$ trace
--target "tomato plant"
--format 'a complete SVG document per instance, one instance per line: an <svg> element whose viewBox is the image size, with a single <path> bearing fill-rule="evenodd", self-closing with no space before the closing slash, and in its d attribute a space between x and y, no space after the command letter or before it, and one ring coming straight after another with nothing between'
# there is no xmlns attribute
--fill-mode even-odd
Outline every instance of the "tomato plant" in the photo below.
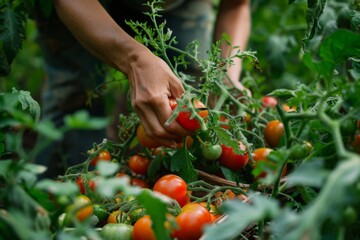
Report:
<svg viewBox="0 0 360 240"><path fill-rule="evenodd" d="M199 203L188 203L182 208L180 213L175 219L179 229L174 230L171 235L173 238L177 238L179 240L198 240L202 236L204 227L207 225L212 223L212 217L209 211L203 206Z"/></svg>
<svg viewBox="0 0 360 240"><path fill-rule="evenodd" d="M278 120L273 120L269 122L268 122L264 130L264 136L265 140L270 147L273 148L277 147L279 145L284 132L284 124Z"/></svg>
<svg viewBox="0 0 360 240"><path fill-rule="evenodd" d="M127 224L121 223L108 223L102 228L101 232L101 236L106 240L131 240L132 238L133 226Z"/></svg>
<svg viewBox="0 0 360 240"><path fill-rule="evenodd" d="M111 155L109 151L105 149L105 150L100 151L98 155L91 160L90 164L94 166L96 166L99 160L108 161L112 160L111 159Z"/></svg>
<svg viewBox="0 0 360 240"><path fill-rule="evenodd" d="M222 152L222 148L220 144L202 143L201 145L201 149L203 157L208 160L215 160L219 158L221 156Z"/></svg>
<svg viewBox="0 0 360 240"><path fill-rule="evenodd" d="M161 144L153 139L154 138L150 138L146 133L142 124L141 124L137 127L137 131L136 134L139 141L142 145L148 148L156 148L161 146L163 144Z"/></svg>
<svg viewBox="0 0 360 240"><path fill-rule="evenodd" d="M185 204L189 202L189 198L187 190L187 185L185 181L183 179L176 175L172 174L168 174L164 176L163 176L155 182L153 189L153 191L162 193L163 194L177 201L178 203L181 207L185 205Z"/></svg>
<svg viewBox="0 0 360 240"><path fill-rule="evenodd" d="M148 168L150 164L150 162L149 158L136 154L134 155L132 155L129 159L129 167L134 173L144 175L147 173Z"/></svg>
<svg viewBox="0 0 360 240"><path fill-rule="evenodd" d="M200 128L200 124L196 118L191 118L191 112L189 111L185 111L183 112L179 112L177 119L178 122L186 129L192 131L194 131ZM205 106L200 100L196 99L193 102L195 108L198 109L197 114L202 118L206 118L208 115L208 111ZM174 109L178 106L174 98L169 100L170 104L170 108Z"/></svg>
<svg viewBox="0 0 360 240"><path fill-rule="evenodd" d="M245 153L237 153L230 147L223 145L224 144L221 145L222 151L221 155L219 159L219 163L223 166L235 171L237 171L241 169L247 164L249 159L248 154L246 151L246 147L243 143L239 141L239 149Z"/></svg>

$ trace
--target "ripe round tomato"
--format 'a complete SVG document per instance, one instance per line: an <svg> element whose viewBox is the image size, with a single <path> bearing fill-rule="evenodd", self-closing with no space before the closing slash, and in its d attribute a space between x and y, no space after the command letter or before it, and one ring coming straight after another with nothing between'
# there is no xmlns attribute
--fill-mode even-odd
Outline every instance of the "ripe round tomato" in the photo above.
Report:
<svg viewBox="0 0 360 240"><path fill-rule="evenodd" d="M153 230L151 226L153 224L149 215L145 215L135 222L132 235L133 240L156 240L156 238Z"/></svg>
<svg viewBox="0 0 360 240"><path fill-rule="evenodd" d="M276 98L271 96L264 96L261 98L262 104L262 106L265 108L275 108L277 104L278 103Z"/></svg>
<svg viewBox="0 0 360 240"><path fill-rule="evenodd" d="M150 164L150 160L148 158L135 154L130 157L128 165L129 165L130 171L131 169L134 173L144 175L147 173L148 168Z"/></svg>
<svg viewBox="0 0 360 240"><path fill-rule="evenodd" d="M151 148L156 148L161 146L162 144L159 143L153 139L149 137L146 133L142 124L140 124L137 129L137 137L139 141L144 147Z"/></svg>
<svg viewBox="0 0 360 240"><path fill-rule="evenodd" d="M222 151L222 148L220 144L202 143L201 145L201 149L203 157L208 160L214 160L218 159L221 155Z"/></svg>
<svg viewBox="0 0 360 240"><path fill-rule="evenodd" d="M132 178L131 181L130 180L132 186L137 186L141 188L148 188L150 187L148 183L144 180L140 178Z"/></svg>
<svg viewBox="0 0 360 240"><path fill-rule="evenodd" d="M204 226L212 223L212 218L210 212L203 206L199 203L187 203L182 209L179 215L175 219L179 229L175 229L170 236L179 240L199 240L203 233Z"/></svg>
<svg viewBox="0 0 360 240"><path fill-rule="evenodd" d="M74 214L79 221L81 222L85 220L90 217L93 213L93 206L91 201L87 196L83 195L80 195L76 197L73 204L69 205L66 212L70 212L75 211Z"/></svg>
<svg viewBox="0 0 360 240"><path fill-rule="evenodd" d="M181 207L185 205L185 204L189 202L189 197L187 191L187 185L185 181L183 179L176 175L172 174L167 174L157 180L153 188L153 191L159 192L177 201L178 203Z"/></svg>
<svg viewBox="0 0 360 240"><path fill-rule="evenodd" d="M191 115L192 114L188 111L184 112L180 112L177 118L177 121L186 129L191 131L195 131L201 127L199 121L194 118L190 119ZM205 110L199 110L197 113L200 117L205 118L208 116L208 110L206 110L206 107L200 100L196 99L193 102L194 107L198 109L205 109ZM176 108L177 104L175 100L176 99L169 99L171 109L175 109Z"/></svg>
<svg viewBox="0 0 360 240"><path fill-rule="evenodd" d="M111 155L108 150L105 149L105 150L100 151L98 155L96 157L91 160L90 164L94 166L96 166L99 160L110 161L111 159Z"/></svg>
<svg viewBox="0 0 360 240"><path fill-rule="evenodd" d="M116 210L112 212L111 212L108 217L107 219L107 223L129 223L130 225L131 219L130 221L130 216L125 213L124 211L120 210Z"/></svg>
<svg viewBox="0 0 360 240"><path fill-rule="evenodd" d="M76 183L79 187L80 191L81 194L85 194L86 192L83 179L81 176L79 176L76 181ZM93 180L89 179L87 180L89 181L87 181L89 189L91 189L93 192L96 186L96 184Z"/></svg>
<svg viewBox="0 0 360 240"><path fill-rule="evenodd" d="M228 147L224 145L221 145L222 149L222 153L219 159L220 166L221 165L235 171L237 171L243 168L248 162L248 153L240 154L235 153L231 147ZM241 142L239 140L239 146L240 150L245 151L246 149L245 145Z"/></svg>
<svg viewBox="0 0 360 240"><path fill-rule="evenodd" d="M270 147L274 148L278 146L283 135L284 131L284 124L278 120L273 120L269 122L268 122L264 130L264 136L265 140Z"/></svg>
<svg viewBox="0 0 360 240"><path fill-rule="evenodd" d="M108 223L102 228L101 232L101 236L106 240L131 240L132 238L133 226L127 224L121 223Z"/></svg>

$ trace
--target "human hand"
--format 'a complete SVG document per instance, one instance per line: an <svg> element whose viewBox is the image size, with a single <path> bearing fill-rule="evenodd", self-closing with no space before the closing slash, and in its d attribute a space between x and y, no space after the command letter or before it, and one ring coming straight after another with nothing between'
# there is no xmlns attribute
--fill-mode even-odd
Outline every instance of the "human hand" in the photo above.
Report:
<svg viewBox="0 0 360 240"><path fill-rule="evenodd" d="M151 52L147 50L142 52L136 60L130 64L131 67L128 76L130 84L130 92L132 104L142 123L145 131L147 135L163 145L171 147L176 147L176 143L183 137L191 134L192 133L186 130L176 121L171 122L167 127L165 123L171 115L172 111L169 102L169 98L180 98L184 91L182 83L173 73L167 64L160 58L151 53Z"/></svg>

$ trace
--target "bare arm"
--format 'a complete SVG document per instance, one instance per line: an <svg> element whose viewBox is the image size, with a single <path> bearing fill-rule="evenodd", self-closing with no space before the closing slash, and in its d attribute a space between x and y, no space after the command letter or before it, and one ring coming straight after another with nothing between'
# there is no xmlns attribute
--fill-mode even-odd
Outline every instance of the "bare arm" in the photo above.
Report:
<svg viewBox="0 0 360 240"><path fill-rule="evenodd" d="M219 7L218 15L216 24L215 29L215 38L216 40L220 39L223 33L226 33L230 38L232 46L239 46L241 51L246 49L251 30L251 19L250 4L250 0L222 0ZM240 82L240 77L242 66L240 59L236 58L234 61L234 65L228 68L228 73L234 87L244 90L244 86ZM221 46L223 53L224 57L235 54L239 49L235 49L231 52L230 46L224 44ZM230 86L231 82L224 82Z"/></svg>
<svg viewBox="0 0 360 240"><path fill-rule="evenodd" d="M184 90L182 85L164 61L153 54L143 45L139 43L130 36L123 30L116 23L97 0L54 0L54 4L57 12L60 18L81 44L97 57L106 63L123 72L129 78L132 103L148 135L154 138L158 141L168 146L176 145L174 139L190 134L186 130L181 127L175 120L166 128L164 124L171 114L168 97L180 98Z"/></svg>

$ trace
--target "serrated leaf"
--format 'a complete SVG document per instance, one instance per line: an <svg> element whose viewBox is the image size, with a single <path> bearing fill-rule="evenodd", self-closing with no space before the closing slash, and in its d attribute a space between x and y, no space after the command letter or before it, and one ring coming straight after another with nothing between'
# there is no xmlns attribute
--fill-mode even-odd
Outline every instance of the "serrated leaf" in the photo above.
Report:
<svg viewBox="0 0 360 240"><path fill-rule="evenodd" d="M329 172L322 167L323 163L320 159L313 159L310 161L308 161L302 164L292 172L292 173L288 175L288 178L287 183L289 187L300 185L314 187L321 187L329 173Z"/></svg>
<svg viewBox="0 0 360 240"><path fill-rule="evenodd" d="M17 12L11 8L11 4L6 4L4 11L0 12L0 22L2 23L0 29L0 41L4 44L2 44L8 63L11 63L22 46L22 43L25 37L25 32L24 23L26 22L26 18L23 12Z"/></svg>
<svg viewBox="0 0 360 240"><path fill-rule="evenodd" d="M45 179L38 182L35 187L40 190L44 190L57 196L63 195L68 196L73 196L77 195L79 191L78 187L75 183L71 182L61 182L48 179Z"/></svg>
<svg viewBox="0 0 360 240"><path fill-rule="evenodd" d="M204 240L224 240L233 239L241 234L241 233L246 227L252 223L257 222L264 219L268 217L276 217L280 213L280 209L276 200L252 193L248 196L253 200L253 204L251 205L238 200L229 200L223 203L221 210L225 214L226 218L222 221L216 224L205 227L205 231Z"/></svg>
<svg viewBox="0 0 360 240"><path fill-rule="evenodd" d="M41 112L40 107L40 106L37 101L32 98L30 92L21 90L19 91L14 88L12 89L12 93L17 95L17 98L20 103L21 103L22 109L23 110L24 110L28 109L31 115L34 119L35 121L39 121Z"/></svg>
<svg viewBox="0 0 360 240"><path fill-rule="evenodd" d="M115 175L115 173L119 170L120 166L118 163L114 162L103 161L99 161L96 166L96 170L98 170L99 175L105 177Z"/></svg>
<svg viewBox="0 0 360 240"><path fill-rule="evenodd" d="M170 168L172 172L178 172L179 176L183 178L185 182L191 182L196 180L197 178L197 172L196 172L192 163L196 158L186 149L184 148L180 148L179 150L175 152L171 159L171 164Z"/></svg>
<svg viewBox="0 0 360 240"><path fill-rule="evenodd" d="M170 239L170 234L168 229L166 229L165 220L166 222L167 205L164 201L149 190L144 189L138 197L138 199L141 203L146 209L146 213L149 214L152 220L153 225L152 227L154 231L156 238L157 239L162 240L166 240Z"/></svg>
<svg viewBox="0 0 360 240"><path fill-rule="evenodd" d="M89 113L85 110L81 110L71 115L66 116L64 121L66 126L70 128L77 129L99 129L103 128L107 126L109 122L109 120L105 118L94 117L90 117Z"/></svg>

